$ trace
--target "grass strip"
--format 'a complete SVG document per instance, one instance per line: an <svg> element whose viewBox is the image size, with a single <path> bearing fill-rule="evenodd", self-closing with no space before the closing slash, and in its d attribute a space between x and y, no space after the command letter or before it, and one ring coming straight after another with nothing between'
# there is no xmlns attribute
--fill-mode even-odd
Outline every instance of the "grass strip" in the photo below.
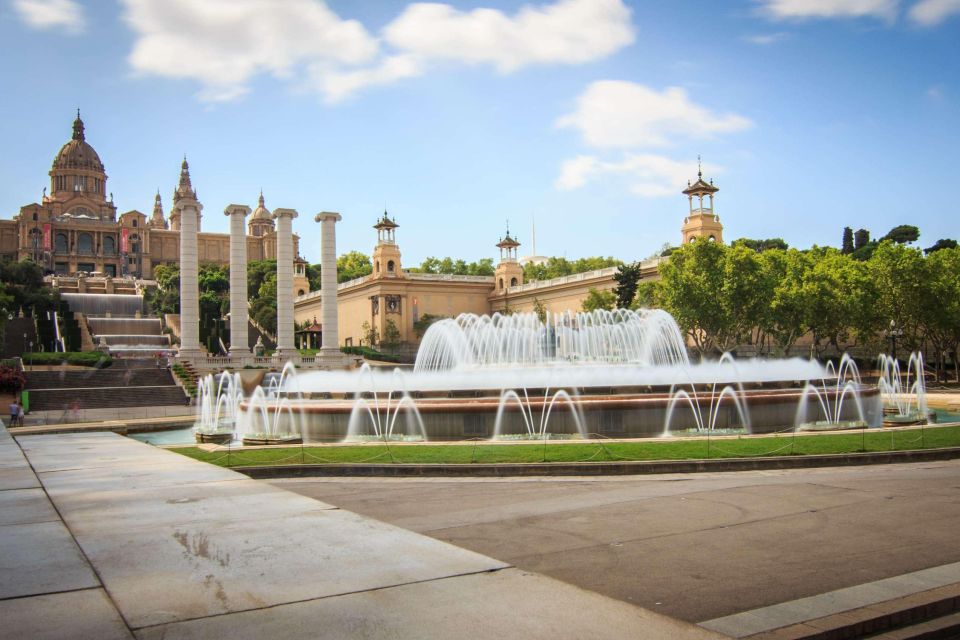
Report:
<svg viewBox="0 0 960 640"><path fill-rule="evenodd" d="M861 432L792 436L674 440L650 440L626 442L610 442L602 440L568 443L539 443L497 444L475 443L432 445L357 444L206 451L192 446L171 448L171 450L195 459L221 466L246 466L296 464L378 463L429 464L584 462L683 460L794 455L838 454L952 447L960 446L960 426L907 430L873 430Z"/></svg>

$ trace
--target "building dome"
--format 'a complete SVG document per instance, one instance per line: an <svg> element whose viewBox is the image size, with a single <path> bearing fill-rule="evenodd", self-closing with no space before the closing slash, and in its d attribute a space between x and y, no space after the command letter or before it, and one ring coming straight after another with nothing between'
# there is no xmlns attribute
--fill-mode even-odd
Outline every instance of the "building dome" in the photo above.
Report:
<svg viewBox="0 0 960 640"><path fill-rule="evenodd" d="M53 169L77 169L104 172L104 167L97 153L92 146L85 141L84 126L78 112L77 117L73 124L73 137L59 151L53 162Z"/></svg>
<svg viewBox="0 0 960 640"><path fill-rule="evenodd" d="M267 220L272 222L272 216L270 211L266 208L263 193L261 192L259 197L258 204L252 215L252 220Z"/></svg>

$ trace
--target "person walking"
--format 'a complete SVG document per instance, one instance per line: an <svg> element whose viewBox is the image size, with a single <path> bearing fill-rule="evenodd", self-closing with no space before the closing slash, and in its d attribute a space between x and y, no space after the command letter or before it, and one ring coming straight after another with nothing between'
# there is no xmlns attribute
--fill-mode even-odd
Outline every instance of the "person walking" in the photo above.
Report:
<svg viewBox="0 0 960 640"><path fill-rule="evenodd" d="M9 405L10 419L9 426L16 426L16 421L19 415L19 406L16 400Z"/></svg>
<svg viewBox="0 0 960 640"><path fill-rule="evenodd" d="M24 426L24 408L22 404L18 402L18 426Z"/></svg>

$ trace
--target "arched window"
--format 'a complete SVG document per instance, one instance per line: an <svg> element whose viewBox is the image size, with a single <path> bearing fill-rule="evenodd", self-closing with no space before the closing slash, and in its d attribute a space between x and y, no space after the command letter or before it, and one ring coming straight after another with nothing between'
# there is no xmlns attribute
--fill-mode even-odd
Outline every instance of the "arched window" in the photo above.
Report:
<svg viewBox="0 0 960 640"><path fill-rule="evenodd" d="M504 287L504 282L503 278L500 278L499 281L499 289L503 289Z"/></svg>
<svg viewBox="0 0 960 640"><path fill-rule="evenodd" d="M395 270L395 265L394 261L390 260L387 264L387 269L389 273L393 273Z"/></svg>
<svg viewBox="0 0 960 640"><path fill-rule="evenodd" d="M380 271L380 265L379 261L376 261L376 272L379 273Z"/></svg>
<svg viewBox="0 0 960 640"><path fill-rule="evenodd" d="M39 220L38 219L38 213L36 212L35 211L32 215L32 219L35 221Z"/></svg>
<svg viewBox="0 0 960 640"><path fill-rule="evenodd" d="M518 282L517 278L516 277L512 277L514 278L511 278L510 285L511 287L516 286L517 286Z"/></svg>
<svg viewBox="0 0 960 640"><path fill-rule="evenodd" d="M298 296L302 296L305 295L305 291L303 289L299 289L301 290L298 290Z"/></svg>
<svg viewBox="0 0 960 640"><path fill-rule="evenodd" d="M714 235L710 235L712 236L709 236L709 241L714 242L716 242L716 238Z"/></svg>
<svg viewBox="0 0 960 640"><path fill-rule="evenodd" d="M93 241L92 236L88 233L79 233L77 241L77 248L78 252L92 254L93 252Z"/></svg>
<svg viewBox="0 0 960 640"><path fill-rule="evenodd" d="M116 250L116 242L114 238L110 236L105 236L103 240L103 250L104 254L114 254Z"/></svg>
<svg viewBox="0 0 960 640"><path fill-rule="evenodd" d="M63 233L57 233L55 237L55 251L59 253L68 253L68 248L67 235Z"/></svg>

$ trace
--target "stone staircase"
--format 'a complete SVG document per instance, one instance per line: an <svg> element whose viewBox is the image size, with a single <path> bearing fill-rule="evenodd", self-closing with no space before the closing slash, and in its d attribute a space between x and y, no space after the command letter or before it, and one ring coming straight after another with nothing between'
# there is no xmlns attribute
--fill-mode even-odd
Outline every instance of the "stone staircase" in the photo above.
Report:
<svg viewBox="0 0 960 640"><path fill-rule="evenodd" d="M27 389L29 393L31 411L56 411L60 410L168 406L186 405L188 401L183 389L176 384L170 371L165 368L157 368L153 360L138 359L134 360L115 360L113 366L105 369L65 369L27 372Z"/></svg>

